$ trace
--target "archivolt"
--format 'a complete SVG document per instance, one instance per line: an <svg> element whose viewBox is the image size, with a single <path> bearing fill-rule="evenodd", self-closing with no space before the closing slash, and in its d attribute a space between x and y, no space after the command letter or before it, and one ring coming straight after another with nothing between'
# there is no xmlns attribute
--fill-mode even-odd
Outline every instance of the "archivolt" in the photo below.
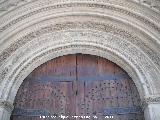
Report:
<svg viewBox="0 0 160 120"><path fill-rule="evenodd" d="M157 76L157 74L155 74L156 70L152 69L148 75L146 70L149 66L153 66L153 65L143 52L133 44L131 42L113 34L110 32L104 32L93 30L88 30L82 29L84 30L73 29L57 32L53 32L49 31L44 35L37 36L33 38L30 42L28 42L19 48L13 53L17 55L15 55L10 57L11 64L8 72L9 75L5 77L5 81L3 83L3 88L1 96L3 98L13 102L17 91L24 78L35 68L44 62L45 62L58 56L75 53L84 53L101 56L106 58L116 63L126 70L135 82L138 88L141 97L145 95L154 94L156 91L156 89L153 89L154 84L148 80L152 77L150 74ZM52 28L47 30L53 30ZM84 26L87 24L85 22ZM80 25L83 26L83 24Z"/></svg>
<svg viewBox="0 0 160 120"><path fill-rule="evenodd" d="M17 12L10 12L2 17L0 20L1 26L1 39L0 46L2 49L0 52L0 99L8 101L12 104L15 96L19 87L27 75L33 71L38 66L47 61L56 57L68 54L81 53L96 55L109 59L117 64L127 71L134 81L140 94L142 100L151 96L159 96L160 92L159 84L160 72L160 65L159 40L160 36L158 34L160 31L157 20L150 20L150 17L146 18L135 13L135 9L131 12L128 8L126 10L108 3L103 2L105 5L86 3L81 1L81 4L74 1L75 3L60 4L60 3L54 4L54 7L44 2L45 4L38 7L34 10L34 6L32 5L31 9L24 13L19 11L21 7L17 9ZM56 9L53 12L51 8ZM95 8L93 12L91 8ZM62 14L66 9L66 13ZM76 9L76 13L72 11ZM13 19L9 15L14 16ZM38 13L33 11L40 11Z"/></svg>

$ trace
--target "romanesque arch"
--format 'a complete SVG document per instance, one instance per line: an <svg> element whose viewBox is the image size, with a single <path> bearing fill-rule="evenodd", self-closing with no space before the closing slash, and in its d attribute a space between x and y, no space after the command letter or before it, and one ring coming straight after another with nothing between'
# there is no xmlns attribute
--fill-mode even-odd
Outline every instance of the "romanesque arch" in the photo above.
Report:
<svg viewBox="0 0 160 120"><path fill-rule="evenodd" d="M22 4L20 1L16 3L17 7L11 6L10 2L6 2L6 4L0 4L4 7L7 3L6 11L1 11L0 26L0 87L0 111L1 111L0 115L2 120L8 120L12 111L14 99L18 89L25 78L30 73L37 67L43 63L49 60L59 56L76 53L82 53L100 56L108 59L114 62L124 69L131 77L135 83L139 92L145 112L145 116L146 120L158 119L159 117L158 112L160 88L159 89L160 81L160 48L159 41L160 37L159 35L160 31L159 24L159 11L152 6L153 10L147 6L132 1L110 0L112 1L94 0L87 0L57 1L41 0L31 1Z"/></svg>

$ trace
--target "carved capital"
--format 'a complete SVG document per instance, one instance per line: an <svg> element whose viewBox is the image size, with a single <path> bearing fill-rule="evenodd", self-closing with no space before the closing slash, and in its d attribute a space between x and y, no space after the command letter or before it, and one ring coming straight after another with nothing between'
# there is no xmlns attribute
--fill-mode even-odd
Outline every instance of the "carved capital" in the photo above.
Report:
<svg viewBox="0 0 160 120"><path fill-rule="evenodd" d="M8 101L0 99L0 108L4 108L6 110L11 113L14 107L13 104Z"/></svg>
<svg viewBox="0 0 160 120"><path fill-rule="evenodd" d="M160 96L153 96L155 97L152 96L150 97L148 97L143 100L142 104L143 108L144 108L150 104L159 104L160 102Z"/></svg>

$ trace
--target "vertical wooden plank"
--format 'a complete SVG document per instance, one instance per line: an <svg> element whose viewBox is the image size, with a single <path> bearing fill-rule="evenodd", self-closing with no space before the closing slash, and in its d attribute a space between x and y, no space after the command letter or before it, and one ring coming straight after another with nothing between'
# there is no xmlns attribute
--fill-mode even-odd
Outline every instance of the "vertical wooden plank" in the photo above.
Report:
<svg viewBox="0 0 160 120"><path fill-rule="evenodd" d="M78 107L78 110L77 115L82 115L83 112L83 116L92 116L96 114L97 113L96 108L98 108L100 104L98 104L96 98L96 94L98 93L95 87L96 85L96 83L92 81L91 77L96 76L98 75L98 71L97 60L96 56L92 56L88 55L77 54L77 72L78 90L78 94L77 99L78 99L82 101L81 107ZM81 108L84 108L80 110L79 109ZM100 98L99 102L101 100ZM87 79L88 78L90 79Z"/></svg>
<svg viewBox="0 0 160 120"><path fill-rule="evenodd" d="M76 107L75 105L76 109L76 115L79 116L85 116L86 114L86 104L85 100L86 102L85 95L85 81L77 81L76 85L77 83L77 91L75 91L76 101ZM81 118L77 118L79 119L75 119L77 120L81 120Z"/></svg>

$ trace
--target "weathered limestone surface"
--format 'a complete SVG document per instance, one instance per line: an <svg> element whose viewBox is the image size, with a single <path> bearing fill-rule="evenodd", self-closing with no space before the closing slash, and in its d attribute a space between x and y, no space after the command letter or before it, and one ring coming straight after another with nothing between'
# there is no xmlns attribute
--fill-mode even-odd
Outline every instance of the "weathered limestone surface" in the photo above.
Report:
<svg viewBox="0 0 160 120"><path fill-rule="evenodd" d="M100 56L110 60L122 67L131 77L135 83L139 92L144 110L146 120L159 120L160 118L158 113L160 110L160 45L160 21L159 0L24 0L26 1L18 0L0 0L0 120L9 120L13 105L14 99L19 88L24 79L38 66L56 57L69 54L82 53Z"/></svg>
<svg viewBox="0 0 160 120"><path fill-rule="evenodd" d="M150 104L145 108L144 112L145 120L159 120L160 116L159 112L160 114L160 104Z"/></svg>
<svg viewBox="0 0 160 120"><path fill-rule="evenodd" d="M10 120L10 116L13 109L13 105L6 101L0 99L0 119L3 120Z"/></svg>

